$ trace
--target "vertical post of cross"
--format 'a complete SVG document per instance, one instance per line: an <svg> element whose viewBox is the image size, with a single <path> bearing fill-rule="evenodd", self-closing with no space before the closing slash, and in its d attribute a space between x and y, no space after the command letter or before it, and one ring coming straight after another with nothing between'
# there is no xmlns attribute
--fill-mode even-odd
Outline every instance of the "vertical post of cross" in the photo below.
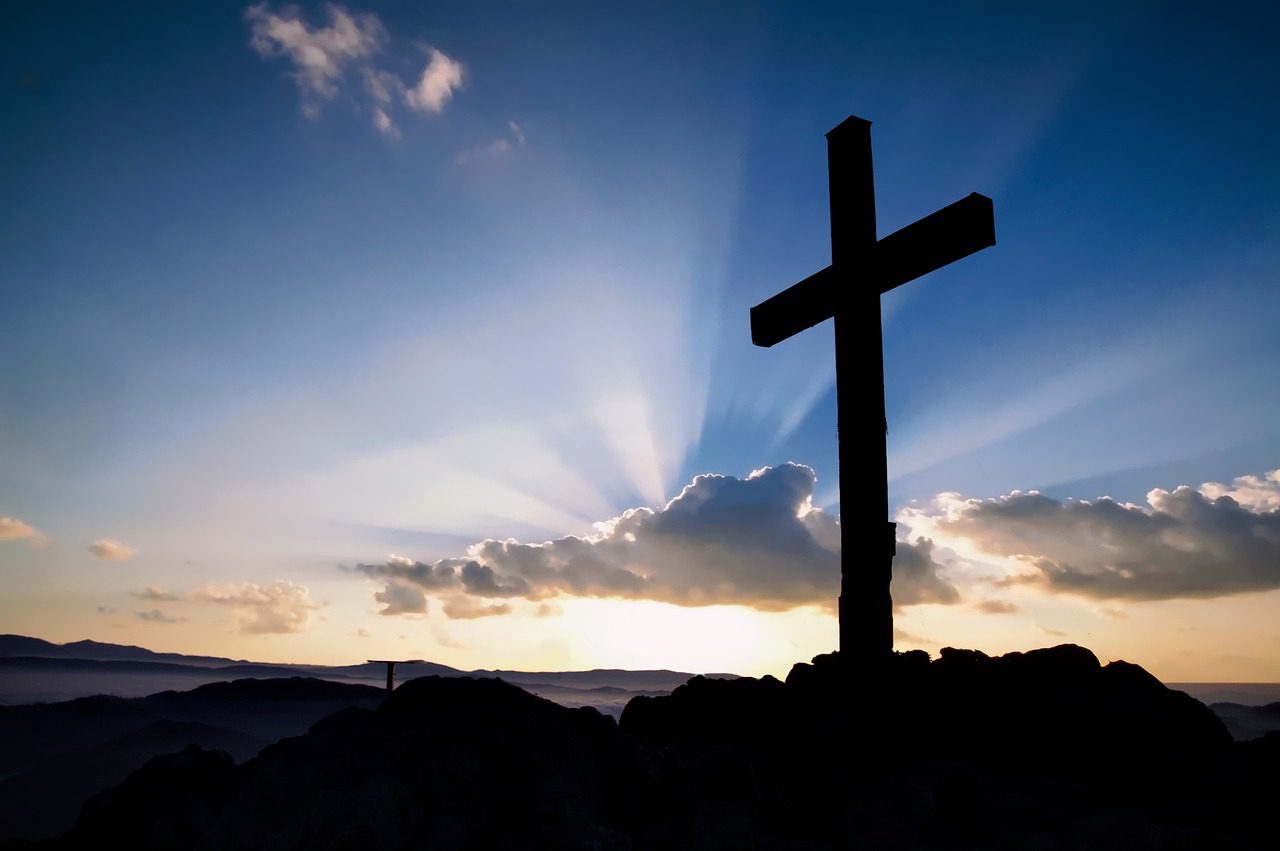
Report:
<svg viewBox="0 0 1280 851"><path fill-rule="evenodd" d="M851 116L827 134L832 258L840 300L834 315L841 531L841 586L839 602L839 647L843 658L863 663L893 653L891 586L896 524L888 521L886 418L883 375L882 337L878 288L854 285L850 278L862 275L875 263L876 219L870 121Z"/></svg>

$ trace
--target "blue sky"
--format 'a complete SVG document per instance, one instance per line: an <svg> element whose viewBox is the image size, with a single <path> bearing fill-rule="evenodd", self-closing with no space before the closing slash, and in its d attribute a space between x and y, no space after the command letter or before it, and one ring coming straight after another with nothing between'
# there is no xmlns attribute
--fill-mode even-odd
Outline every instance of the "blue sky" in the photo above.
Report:
<svg viewBox="0 0 1280 851"><path fill-rule="evenodd" d="M942 492L980 499L1037 489L1057 500L1103 497L1147 507L1148 491L1261 475L1280 466L1280 289L1277 284L1280 111L1273 104L1278 16L1266 5L1121 4L1088 12L999 3L973 7L759 4L350 5L336 8L366 42L324 41L340 20L327 5L36 5L9 12L0 95L0 363L0 514L39 532L43 546L4 542L0 562L14 584L12 631L37 632L36 612L68 640L88 634L242 649L234 625L201 621L197 588L287 582L325 596L326 656L347 633L383 629L368 588L336 565L450 559L484 538L552 541L641 506L660 508L701 473L739 477L793 460L816 471L811 502L837 516L832 339L826 324L766 351L749 345L747 308L829 263L824 133L850 113L872 120L881 236L975 190L995 199L998 246L884 297L892 511L921 510ZM136 623L117 596L170 588L186 624ZM309 79L281 32L331 49ZM106 569L85 547L105 537L136 552ZM457 652L423 608L424 656ZM475 659L503 656L494 638L472 637ZM931 623L957 643L983 629ZM380 100L369 75L390 87Z"/></svg>

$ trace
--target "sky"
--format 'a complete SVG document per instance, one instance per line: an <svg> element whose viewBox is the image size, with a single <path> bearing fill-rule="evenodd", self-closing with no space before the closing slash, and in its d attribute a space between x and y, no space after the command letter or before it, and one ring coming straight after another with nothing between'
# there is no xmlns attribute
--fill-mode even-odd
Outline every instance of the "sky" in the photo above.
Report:
<svg viewBox="0 0 1280 851"><path fill-rule="evenodd" d="M344 663L371 658L424 658L462 668L648 668L776 674L835 646L840 549L833 340L829 321L767 350L750 345L748 308L830 263L824 134L851 113L872 121L880 237L976 190L994 199L998 245L883 296L891 517L900 525L893 589L898 648L976 647L992 654L1074 641L1173 681L1280 681L1280 163L1277 159L1280 16L1270 4L1071 4L521 3L185 4L26 4L5 14L0 85L0 630L65 642L84 638L265 661Z"/></svg>

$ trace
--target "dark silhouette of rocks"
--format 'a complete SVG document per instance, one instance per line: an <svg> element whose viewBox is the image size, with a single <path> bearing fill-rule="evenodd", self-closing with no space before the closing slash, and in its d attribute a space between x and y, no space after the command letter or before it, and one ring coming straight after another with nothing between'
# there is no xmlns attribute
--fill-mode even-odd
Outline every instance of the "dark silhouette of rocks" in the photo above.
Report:
<svg viewBox="0 0 1280 851"><path fill-rule="evenodd" d="M1280 734L1237 744L1207 706L1165 687L1135 664L1102 664L1085 648L1066 646L998 657L948 648L936 661L919 652L892 655L875 669L847 670L836 653L794 667L787 680L694 678L667 697L635 697L618 723L594 710L564 708L496 679L426 677L404 683L375 709L347 708L316 723L307 734L281 741L239 766L227 755L194 748L153 760L113 790L91 798L75 828L52 847L207 848L835 848L1116 847L1130 848L1271 847L1269 815L1280 786Z"/></svg>
<svg viewBox="0 0 1280 851"><path fill-rule="evenodd" d="M73 824L83 803L92 795L117 784L155 756L181 750L189 744L228 752L236 761L250 758L270 742L304 733L313 723L346 706L377 706L383 696L378 688L297 677L273 680L240 680L210 684L185 692L170 691L133 699L100 696L61 703L0 707L0 839L56 836Z"/></svg>
<svg viewBox="0 0 1280 851"><path fill-rule="evenodd" d="M258 753L267 742L227 728L189 722L158 720L107 741L59 752L26 771L0 780L0 821L6 838L37 838L58 835L74 824L85 801L95 794L122 782L133 772L155 757L181 750L193 745L208 750L223 751L235 760L244 760Z"/></svg>

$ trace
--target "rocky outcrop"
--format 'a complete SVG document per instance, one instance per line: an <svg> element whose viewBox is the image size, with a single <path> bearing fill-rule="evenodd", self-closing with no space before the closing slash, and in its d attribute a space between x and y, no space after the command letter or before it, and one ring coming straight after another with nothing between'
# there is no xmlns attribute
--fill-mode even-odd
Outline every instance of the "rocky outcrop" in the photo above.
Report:
<svg viewBox="0 0 1280 851"><path fill-rule="evenodd" d="M920 653L898 654L875 670L849 670L834 653L795 667L787 679L692 679L667 697L635 698L617 723L591 709L565 709L496 679L430 677L406 682L375 709L347 709L320 721L304 736L284 740L238 767L216 754L195 750L153 761L116 789L92 799L64 847L199 848L555 848L1118 847L1264 847L1266 803L1277 791L1278 740L1235 744L1211 711L1125 662L1103 666L1084 648L1066 646L993 658L974 651L947 650L935 661Z"/></svg>

